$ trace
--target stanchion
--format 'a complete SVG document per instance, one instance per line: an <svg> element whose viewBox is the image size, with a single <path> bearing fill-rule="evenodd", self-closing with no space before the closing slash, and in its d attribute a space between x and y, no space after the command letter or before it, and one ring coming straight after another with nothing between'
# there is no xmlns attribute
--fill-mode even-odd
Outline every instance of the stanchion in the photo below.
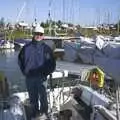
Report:
<svg viewBox="0 0 120 120"><path fill-rule="evenodd" d="M119 98L120 92L120 88L119 84L115 84L116 88L116 112L117 120L120 120L120 112L119 107L120 109L119 101L120 103L120 96Z"/></svg>
<svg viewBox="0 0 120 120"><path fill-rule="evenodd" d="M50 111L50 118L51 120L55 120L54 113L56 109L55 102L54 90L53 81L52 74L50 74L49 77L49 84L50 86L49 97ZM52 103L50 102L53 101ZM52 94L52 98L51 96Z"/></svg>
<svg viewBox="0 0 120 120"><path fill-rule="evenodd" d="M52 79L52 75L51 73L49 77L50 87L50 91L54 91L53 83Z"/></svg>

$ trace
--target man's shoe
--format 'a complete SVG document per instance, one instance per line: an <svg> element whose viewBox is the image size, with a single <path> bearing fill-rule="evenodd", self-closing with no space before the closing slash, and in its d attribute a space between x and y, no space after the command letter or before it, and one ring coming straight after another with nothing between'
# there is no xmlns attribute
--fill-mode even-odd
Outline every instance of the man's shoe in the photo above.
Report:
<svg viewBox="0 0 120 120"><path fill-rule="evenodd" d="M39 117L40 119L41 120L50 120L48 116L49 115L46 115L45 113L43 114Z"/></svg>
<svg viewBox="0 0 120 120"><path fill-rule="evenodd" d="M50 120L49 116L47 114L43 113L43 114L38 115L40 116L35 116L37 117L30 119L33 120Z"/></svg>
<svg viewBox="0 0 120 120"><path fill-rule="evenodd" d="M36 120L36 118L31 118L31 120Z"/></svg>

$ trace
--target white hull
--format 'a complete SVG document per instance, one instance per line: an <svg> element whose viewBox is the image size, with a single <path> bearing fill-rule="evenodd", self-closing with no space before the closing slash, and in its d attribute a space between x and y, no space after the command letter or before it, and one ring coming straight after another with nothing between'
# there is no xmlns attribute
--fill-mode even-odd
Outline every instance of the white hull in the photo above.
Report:
<svg viewBox="0 0 120 120"><path fill-rule="evenodd" d="M14 47L14 43L11 43L8 41L2 45L0 45L0 49L14 49L15 45Z"/></svg>
<svg viewBox="0 0 120 120"><path fill-rule="evenodd" d="M82 92L80 98L85 104L93 109L93 111L90 116L92 117L88 118L90 120L117 120L116 117L115 109L111 110L107 109L107 107L111 101L111 100L107 98L103 95L102 95L88 87L83 85L79 85L81 86L71 87L57 88L52 91L48 90L49 109L49 113L52 109L53 113L50 114L59 113L61 111L70 110L72 111L72 115L70 120L78 120L83 119L81 115L82 113L77 112L81 109L81 108L77 101L73 98L74 94L72 93L72 89L79 88L81 88ZM13 95L19 97L22 103L25 103L26 99L28 99L28 95L27 92L23 92L21 93L17 93ZM108 119L105 119L105 115L106 117ZM99 112L98 110L99 108ZM52 118L51 120L53 120Z"/></svg>
<svg viewBox="0 0 120 120"><path fill-rule="evenodd" d="M90 118L87 119L91 120L117 120L116 117L116 108L112 109L111 110L106 107L108 107L111 100L102 95L88 87L83 85L77 85L79 86L69 87L59 88L55 88L54 91L47 90L48 92L49 110L49 112L51 116L51 120L59 120L57 119L52 119L54 118L54 114L58 113L59 116L60 111L70 110L72 113L71 119L69 120L87 120L85 119L83 119L82 114L84 114L78 111L83 109L85 108L82 108L80 103L76 101L75 97L74 99L75 92L73 92L76 88L82 90L82 94L78 96L86 105L87 106L91 108L93 112L90 114ZM25 101L29 98L27 92L23 92L19 93L15 93L10 101L10 109L6 110L5 109L2 113L2 117L0 113L1 120L16 120L15 118L19 116L20 119L18 120L28 120L25 118L27 118L24 107L22 104L26 105L26 104L30 105ZM79 92L78 90L77 92ZM87 110L85 111L87 112ZM87 115L87 113L85 114Z"/></svg>

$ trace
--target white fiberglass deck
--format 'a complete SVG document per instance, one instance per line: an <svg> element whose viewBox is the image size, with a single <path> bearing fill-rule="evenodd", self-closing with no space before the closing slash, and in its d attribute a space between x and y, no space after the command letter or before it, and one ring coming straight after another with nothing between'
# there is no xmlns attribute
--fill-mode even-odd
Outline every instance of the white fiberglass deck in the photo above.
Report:
<svg viewBox="0 0 120 120"><path fill-rule="evenodd" d="M69 74L81 75L83 70L87 70L92 68L97 66L91 65L76 63L74 63L66 61L57 61L56 71L57 70L61 70L62 71L67 70Z"/></svg>

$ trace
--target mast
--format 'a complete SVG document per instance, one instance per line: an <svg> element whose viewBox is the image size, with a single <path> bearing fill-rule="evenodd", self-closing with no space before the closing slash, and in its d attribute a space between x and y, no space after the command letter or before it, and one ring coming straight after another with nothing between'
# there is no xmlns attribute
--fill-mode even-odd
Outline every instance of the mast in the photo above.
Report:
<svg viewBox="0 0 120 120"><path fill-rule="evenodd" d="M33 18L36 25L37 23L37 13L36 10L37 12L36 7L36 3L35 5L36 1L34 0L34 18Z"/></svg>
<svg viewBox="0 0 120 120"><path fill-rule="evenodd" d="M72 15L71 21L73 25L74 23L74 0L72 0L71 3L71 17Z"/></svg>
<svg viewBox="0 0 120 120"><path fill-rule="evenodd" d="M107 21L108 33L109 35L110 31L110 14L109 9L106 14L107 14L107 19L106 17Z"/></svg>
<svg viewBox="0 0 120 120"><path fill-rule="evenodd" d="M118 18L117 30L118 36L119 34L120 22L119 15Z"/></svg>
<svg viewBox="0 0 120 120"><path fill-rule="evenodd" d="M63 23L65 23L65 0L63 0Z"/></svg>
<svg viewBox="0 0 120 120"><path fill-rule="evenodd" d="M51 26L52 23L50 22L52 21L51 14L51 7L53 0L49 0L49 9L48 14L49 26L49 35L51 36L52 35L51 32L52 29Z"/></svg>

